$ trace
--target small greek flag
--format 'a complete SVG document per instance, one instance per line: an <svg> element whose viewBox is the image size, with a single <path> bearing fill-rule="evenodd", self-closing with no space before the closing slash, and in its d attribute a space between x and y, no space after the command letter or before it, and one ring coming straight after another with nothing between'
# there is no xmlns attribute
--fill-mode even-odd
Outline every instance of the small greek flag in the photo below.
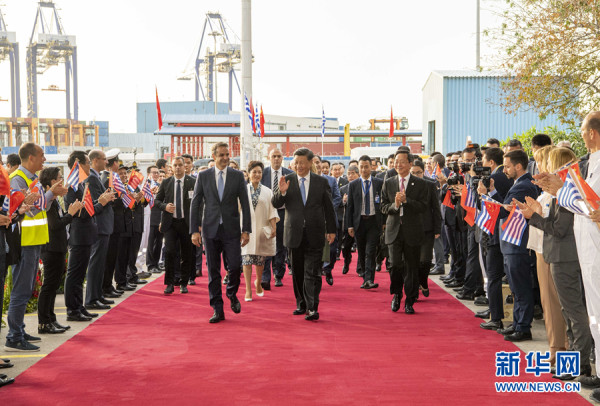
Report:
<svg viewBox="0 0 600 406"><path fill-rule="evenodd" d="M501 239L506 242L519 246L521 242L524 232L527 226L527 222L521 211L516 204L505 222L502 226L503 233Z"/></svg>
<svg viewBox="0 0 600 406"><path fill-rule="evenodd" d="M324 138L325 134L325 128L326 118L325 116L323 106L322 108L322 118L321 133L321 137Z"/></svg>
<svg viewBox="0 0 600 406"><path fill-rule="evenodd" d="M254 117L250 105L249 101L245 92L244 91L245 104L245 108L248 115L251 127L252 128L254 129L255 125L254 121Z"/></svg>
<svg viewBox="0 0 600 406"><path fill-rule="evenodd" d="M80 169L79 163L80 162L76 161L71 170L67 178L67 185L72 187L74 191L77 191L79 183L80 183L80 175L79 177Z"/></svg>
<svg viewBox="0 0 600 406"><path fill-rule="evenodd" d="M557 197L557 204L577 214L584 215L590 215L584 202L583 197L580 193L575 184L569 172L567 172L564 185L559 191Z"/></svg>

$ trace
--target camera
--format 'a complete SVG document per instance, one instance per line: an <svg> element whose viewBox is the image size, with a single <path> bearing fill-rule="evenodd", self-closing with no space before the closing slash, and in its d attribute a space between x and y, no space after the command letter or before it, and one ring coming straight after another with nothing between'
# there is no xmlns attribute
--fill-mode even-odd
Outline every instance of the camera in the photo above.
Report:
<svg viewBox="0 0 600 406"><path fill-rule="evenodd" d="M471 177L471 188L476 191L480 180L482 181L484 186L488 189L490 188L491 167L479 166L475 165L473 169L475 173L475 176Z"/></svg>
<svg viewBox="0 0 600 406"><path fill-rule="evenodd" d="M447 183L450 187L451 186L455 185L464 184L464 178L458 172L454 172L454 174L449 177L448 176Z"/></svg>

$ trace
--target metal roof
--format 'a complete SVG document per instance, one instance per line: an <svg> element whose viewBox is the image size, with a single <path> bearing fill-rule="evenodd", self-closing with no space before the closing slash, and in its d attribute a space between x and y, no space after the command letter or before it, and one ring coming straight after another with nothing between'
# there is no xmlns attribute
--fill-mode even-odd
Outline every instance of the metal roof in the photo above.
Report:
<svg viewBox="0 0 600 406"><path fill-rule="evenodd" d="M166 123L240 123L240 114L216 114L218 115L210 114L165 114L162 120Z"/></svg>
<svg viewBox="0 0 600 406"><path fill-rule="evenodd" d="M506 72L497 70L493 71L481 71L465 69L466 70L435 70L431 72L435 74L444 78L478 78L501 77L506 77L513 76Z"/></svg>

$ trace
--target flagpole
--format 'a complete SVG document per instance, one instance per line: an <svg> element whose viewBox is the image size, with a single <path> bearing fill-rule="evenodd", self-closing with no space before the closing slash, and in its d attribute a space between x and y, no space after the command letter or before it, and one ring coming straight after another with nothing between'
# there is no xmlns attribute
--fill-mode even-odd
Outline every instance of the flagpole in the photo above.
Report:
<svg viewBox="0 0 600 406"><path fill-rule="evenodd" d="M85 198L86 193L88 189L88 184L86 184L85 187L82 200L82 203ZM81 212L83 209L83 207L79 210L78 215L80 218Z"/></svg>
<svg viewBox="0 0 600 406"><path fill-rule="evenodd" d="M575 172L572 168L573 167L569 167L568 172L572 179L579 193L583 198L584 203L591 214L594 210L593 208L587 199L587 197L583 190L579 181L579 178ZM600 223L595 223L599 230L600 230Z"/></svg>

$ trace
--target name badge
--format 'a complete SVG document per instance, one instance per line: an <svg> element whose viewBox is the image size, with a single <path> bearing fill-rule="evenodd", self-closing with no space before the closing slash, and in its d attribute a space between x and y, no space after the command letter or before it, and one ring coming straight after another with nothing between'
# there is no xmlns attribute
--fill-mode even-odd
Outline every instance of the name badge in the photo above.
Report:
<svg viewBox="0 0 600 406"><path fill-rule="evenodd" d="M375 203L379 204L380 202L380 196L377 194L376 194L374 199Z"/></svg>
<svg viewBox="0 0 600 406"><path fill-rule="evenodd" d="M193 198L193 194L194 192L192 191L188 191L188 198L191 199Z"/></svg>

